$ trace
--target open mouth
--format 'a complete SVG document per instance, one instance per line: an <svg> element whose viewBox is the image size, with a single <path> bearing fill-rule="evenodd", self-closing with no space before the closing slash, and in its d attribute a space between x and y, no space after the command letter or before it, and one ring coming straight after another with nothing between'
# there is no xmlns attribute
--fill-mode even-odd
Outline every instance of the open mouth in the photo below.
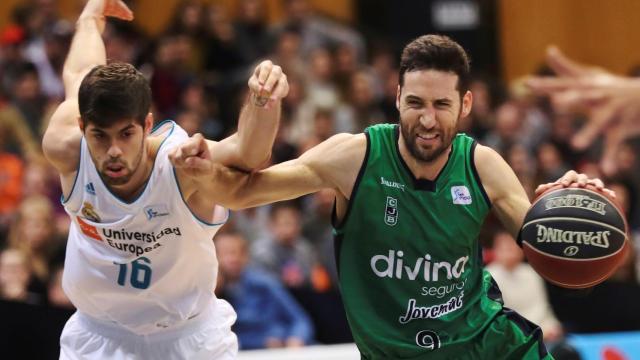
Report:
<svg viewBox="0 0 640 360"><path fill-rule="evenodd" d="M108 176L114 178L119 177L125 175L126 169L123 165L119 164L110 164L106 166L106 171L105 171Z"/></svg>
<svg viewBox="0 0 640 360"><path fill-rule="evenodd" d="M434 143L439 137L439 134L435 133L431 133L429 134L418 134L416 135L417 139L418 142L425 145L430 145Z"/></svg>

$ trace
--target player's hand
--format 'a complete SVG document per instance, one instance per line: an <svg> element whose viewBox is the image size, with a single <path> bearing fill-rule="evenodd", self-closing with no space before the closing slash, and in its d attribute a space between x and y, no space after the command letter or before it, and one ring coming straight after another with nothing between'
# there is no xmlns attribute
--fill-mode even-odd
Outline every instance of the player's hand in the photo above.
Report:
<svg viewBox="0 0 640 360"><path fill-rule="evenodd" d="M579 187L583 188L589 185L594 186L597 190L607 194L614 199L616 197L615 192L609 189L605 188L604 183L598 178L589 178L587 175L579 173L573 170L569 170L568 172L564 174L561 178L552 183L543 184L538 186L535 191L535 196L538 196L554 186L561 185L566 188L571 186L574 184Z"/></svg>
<svg viewBox="0 0 640 360"><path fill-rule="evenodd" d="M189 176L194 177L200 177L206 175L211 175L214 171L215 167L210 154L206 140L200 133L194 135L186 141L170 151L168 156L171 162L176 169L179 169Z"/></svg>
<svg viewBox="0 0 640 360"><path fill-rule="evenodd" d="M288 94L289 88L287 77L283 72L281 67L272 63L270 60L264 60L255 69L248 82L248 84L251 94L251 103L259 107L263 107L267 109L272 107L274 103L278 102Z"/></svg>
<svg viewBox="0 0 640 360"><path fill-rule="evenodd" d="M87 17L95 17L99 16L112 17L129 21L134 19L133 13L123 1L119 0L89 0L86 4L80 17L80 18Z"/></svg>

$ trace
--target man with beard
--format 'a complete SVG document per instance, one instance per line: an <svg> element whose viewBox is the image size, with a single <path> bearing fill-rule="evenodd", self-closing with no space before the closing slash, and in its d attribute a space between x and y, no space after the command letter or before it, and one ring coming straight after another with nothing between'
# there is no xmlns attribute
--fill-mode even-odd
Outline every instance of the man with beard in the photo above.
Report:
<svg viewBox="0 0 640 360"><path fill-rule="evenodd" d="M212 237L228 217L228 211L216 202L217 194L203 188L181 169L174 169L167 157L170 151L189 139L185 131L172 121L162 122L152 129L151 98L149 83L131 64L106 62L105 48L101 37L106 15L130 21L134 16L121 0L89 0L78 20L70 51L64 67L65 100L52 116L43 140L43 152L60 173L64 206L72 221L69 232L62 285L65 292L78 311L67 322L60 339L61 359L233 359L237 351L237 339L230 329L236 317L229 304L216 298L213 292L218 268ZM203 146L198 154L214 163L251 171L268 160L278 126L281 100L288 93L288 83L279 66L265 60L257 67L247 83L251 94L241 113L237 133L218 143L201 138Z"/></svg>
<svg viewBox="0 0 640 360"><path fill-rule="evenodd" d="M352 333L363 359L531 359L550 358L543 343L540 328L503 306L499 290L489 273L483 270L477 238L484 220L491 207L511 234L516 238L530 204L524 190L510 167L496 152L457 132L457 123L471 111L472 94L468 89L469 65L466 53L457 43L444 36L425 35L408 44L402 54L396 103L400 116L400 125L382 124L369 127L363 134L338 134L314 147L299 158L253 174L246 174L217 166L204 157L193 156L205 145L196 138L182 145L170 157L177 167L186 168L200 186L227 191L218 200L232 207L247 207L292 198L331 187L336 193L333 223L336 237L335 248L341 290ZM557 181L566 186L575 181L582 187L590 183L603 190L602 182L571 171ZM551 185L546 183L537 189L542 192Z"/></svg>

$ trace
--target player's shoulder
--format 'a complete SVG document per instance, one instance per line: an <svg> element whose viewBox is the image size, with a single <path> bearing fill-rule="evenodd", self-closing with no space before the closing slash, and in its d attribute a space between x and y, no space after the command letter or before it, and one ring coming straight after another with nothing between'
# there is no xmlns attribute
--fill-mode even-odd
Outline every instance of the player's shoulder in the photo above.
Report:
<svg viewBox="0 0 640 360"><path fill-rule="evenodd" d="M74 172L76 170L80 155L81 147L82 133L77 123L69 120L74 118L77 119L79 115L77 100L69 99L60 104L52 116L42 141L42 149L45 156L58 171L63 174Z"/></svg>
<svg viewBox="0 0 640 360"><path fill-rule="evenodd" d="M502 158L499 153L490 147L483 145L477 142L474 151L474 158L476 165L484 166L489 165L502 160Z"/></svg>

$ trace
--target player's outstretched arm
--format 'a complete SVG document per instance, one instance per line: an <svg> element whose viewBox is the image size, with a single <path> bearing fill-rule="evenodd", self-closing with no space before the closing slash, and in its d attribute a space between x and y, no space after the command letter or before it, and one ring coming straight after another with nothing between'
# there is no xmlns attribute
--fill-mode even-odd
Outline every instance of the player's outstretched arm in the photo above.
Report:
<svg viewBox="0 0 640 360"><path fill-rule="evenodd" d="M273 145L277 131L281 112L281 101L288 94L289 88L287 78L281 67L266 59L256 67L248 82L249 95L241 111L238 124L238 132L218 143L209 141L210 152L213 160L222 164L247 171L253 170L265 165L270 158Z"/></svg>
<svg viewBox="0 0 640 360"><path fill-rule="evenodd" d="M77 97L80 84L85 75L95 66L106 63L106 53L101 34L104 29L106 15L126 20L133 20L133 14L123 2L118 0L89 0L85 6L76 24L76 29L63 70L63 79L65 90L65 100L56 110L51 118L43 138L43 152L52 164L63 174L74 171L77 163L80 151L79 146L81 134L78 124L79 111Z"/></svg>
<svg viewBox="0 0 640 360"><path fill-rule="evenodd" d="M278 201L291 199L327 188L335 189L338 195L349 199L360 165L364 158L366 150L366 139L364 135L338 134L307 151L299 158L253 173L247 173L223 166L207 158L205 139L197 135L171 153L169 157L176 168L179 180L186 196L202 196L230 209L238 209L256 206Z"/></svg>

